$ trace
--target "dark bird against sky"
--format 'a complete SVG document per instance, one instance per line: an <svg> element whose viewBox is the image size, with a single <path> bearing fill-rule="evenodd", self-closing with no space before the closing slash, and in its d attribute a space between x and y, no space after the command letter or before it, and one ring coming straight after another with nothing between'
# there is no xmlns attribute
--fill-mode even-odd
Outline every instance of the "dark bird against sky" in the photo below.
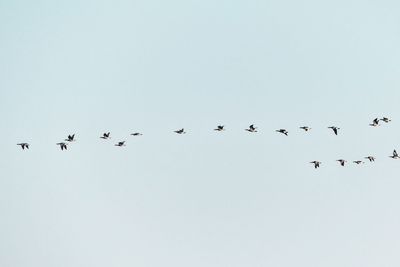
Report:
<svg viewBox="0 0 400 267"><path fill-rule="evenodd" d="M114 145L119 147L126 146L125 141L121 141L116 144Z"/></svg>
<svg viewBox="0 0 400 267"><path fill-rule="evenodd" d="M321 162L319 161L311 161L310 163L314 164L314 168L316 169L320 167Z"/></svg>
<svg viewBox="0 0 400 267"><path fill-rule="evenodd" d="M27 143L20 143L16 145L22 146L21 147L24 151L25 148L29 149L29 144Z"/></svg>
<svg viewBox="0 0 400 267"><path fill-rule="evenodd" d="M335 135L338 135L338 130L341 129L335 126L332 126L328 127L328 128L332 129Z"/></svg>
<svg viewBox="0 0 400 267"><path fill-rule="evenodd" d="M288 136L288 131L285 129L280 129L275 131L283 134L287 136Z"/></svg>
<svg viewBox="0 0 400 267"><path fill-rule="evenodd" d="M109 139L110 137L110 132L106 133L104 133L102 134L104 135L99 138L105 139Z"/></svg>
<svg viewBox="0 0 400 267"><path fill-rule="evenodd" d="M185 133L184 128L181 129L173 131L178 134L185 134L186 132Z"/></svg>
<svg viewBox="0 0 400 267"><path fill-rule="evenodd" d="M63 149L67 150L67 144L63 142L58 143L56 144L59 145L61 149L61 150L65 150Z"/></svg>
<svg viewBox="0 0 400 267"><path fill-rule="evenodd" d="M251 125L250 125L248 129L245 129L246 131L251 132L257 132L257 126L256 128L253 124Z"/></svg>
<svg viewBox="0 0 400 267"><path fill-rule="evenodd" d="M224 125L218 125L217 128L213 129L216 131L224 131L225 130Z"/></svg>
<svg viewBox="0 0 400 267"><path fill-rule="evenodd" d="M71 142L75 141L74 137L75 139L75 134L71 134L73 135L68 135L67 139L64 140L70 142Z"/></svg>

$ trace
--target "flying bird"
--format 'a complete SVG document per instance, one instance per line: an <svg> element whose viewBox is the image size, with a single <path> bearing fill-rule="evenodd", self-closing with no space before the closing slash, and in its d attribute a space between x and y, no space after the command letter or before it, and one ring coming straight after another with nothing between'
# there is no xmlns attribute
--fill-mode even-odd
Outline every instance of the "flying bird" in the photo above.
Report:
<svg viewBox="0 0 400 267"><path fill-rule="evenodd" d="M184 128L174 131L175 133L180 134L185 134L186 132L185 133Z"/></svg>
<svg viewBox="0 0 400 267"><path fill-rule="evenodd" d="M74 136L75 138L75 134L71 135L68 135L67 139L64 140L70 142L71 142L75 141Z"/></svg>
<svg viewBox="0 0 400 267"><path fill-rule="evenodd" d="M353 163L357 164L357 165L365 163L363 161L359 160L356 161L353 161Z"/></svg>
<svg viewBox="0 0 400 267"><path fill-rule="evenodd" d="M225 130L224 125L218 125L217 128L213 129L216 131L224 131Z"/></svg>
<svg viewBox="0 0 400 267"><path fill-rule="evenodd" d="M56 144L59 145L61 149L61 150L65 150L63 149L67 150L67 144L63 142L58 143Z"/></svg>
<svg viewBox="0 0 400 267"><path fill-rule="evenodd" d="M337 159L339 160L335 160L339 162L341 166L344 166L347 161L343 159Z"/></svg>
<svg viewBox="0 0 400 267"><path fill-rule="evenodd" d="M375 161L375 157L371 156L368 156L364 158L367 159L371 162L374 162Z"/></svg>
<svg viewBox="0 0 400 267"><path fill-rule="evenodd" d="M311 128L307 126L303 126L298 128L302 129L307 132L307 131L311 130Z"/></svg>
<svg viewBox="0 0 400 267"><path fill-rule="evenodd" d="M377 118L376 117L370 125L369 123L369 125L374 127L379 126L379 119Z"/></svg>
<svg viewBox="0 0 400 267"><path fill-rule="evenodd" d="M394 159L399 159L400 158L396 150L394 150L392 155L390 156L388 156Z"/></svg>
<svg viewBox="0 0 400 267"><path fill-rule="evenodd" d="M104 133L102 134L104 135L99 138L105 139L109 139L110 137L110 132L106 133Z"/></svg>
<svg viewBox="0 0 400 267"><path fill-rule="evenodd" d="M320 167L321 162L317 161L313 161L309 163L315 164L314 165L315 170L316 169Z"/></svg>
<svg viewBox="0 0 400 267"><path fill-rule="evenodd" d="M252 125L250 125L248 129L244 129L247 131L252 132L257 132L257 127L254 127L253 123Z"/></svg>
<svg viewBox="0 0 400 267"><path fill-rule="evenodd" d="M130 134L133 136L140 136L144 134L137 132Z"/></svg>
<svg viewBox="0 0 400 267"><path fill-rule="evenodd" d="M328 127L328 128L332 129L336 136L337 134L338 136L338 131L340 128L333 126L332 126Z"/></svg>
<svg viewBox="0 0 400 267"><path fill-rule="evenodd" d="M285 129L280 129L275 131L283 134L287 136L288 136L288 131Z"/></svg>
<svg viewBox="0 0 400 267"><path fill-rule="evenodd" d="M24 151L25 148L29 149L29 144L27 143L20 143L16 145L22 146L21 147Z"/></svg>
<svg viewBox="0 0 400 267"><path fill-rule="evenodd" d="M386 123L390 122L392 120L386 117L384 117L381 119L380 120L385 122Z"/></svg>
<svg viewBox="0 0 400 267"><path fill-rule="evenodd" d="M126 146L125 143L125 141L121 141L116 144L114 145L119 147Z"/></svg>

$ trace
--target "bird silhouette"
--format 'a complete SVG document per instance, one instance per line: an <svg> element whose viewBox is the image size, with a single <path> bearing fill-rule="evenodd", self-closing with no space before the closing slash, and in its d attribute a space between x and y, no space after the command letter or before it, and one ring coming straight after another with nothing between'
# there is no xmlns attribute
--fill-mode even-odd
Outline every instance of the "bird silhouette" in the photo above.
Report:
<svg viewBox="0 0 400 267"><path fill-rule="evenodd" d="M110 137L110 132L106 133L104 133L102 134L104 135L99 138L105 139L109 139Z"/></svg>
<svg viewBox="0 0 400 267"><path fill-rule="evenodd" d="M332 126L328 127L328 128L332 129L335 135L338 135L338 131L340 128L333 126Z"/></svg>
<svg viewBox="0 0 400 267"><path fill-rule="evenodd" d="M374 127L379 126L379 119L377 118L376 117L370 125L369 123L369 125Z"/></svg>
<svg viewBox="0 0 400 267"><path fill-rule="evenodd" d="M119 147L126 146L125 141L121 141L116 144L114 145Z"/></svg>
<svg viewBox="0 0 400 267"><path fill-rule="evenodd" d="M184 128L181 129L173 131L178 134L185 134L186 132L185 133Z"/></svg>
<svg viewBox="0 0 400 267"><path fill-rule="evenodd" d="M396 150L394 150L391 156L388 156L394 159L399 159L399 156Z"/></svg>
<svg viewBox="0 0 400 267"><path fill-rule="evenodd" d="M25 148L29 149L29 144L27 143L20 143L16 145L22 146L21 147L24 151Z"/></svg>
<svg viewBox="0 0 400 267"><path fill-rule="evenodd" d="M360 160L355 160L357 161L354 161L352 162L358 165L361 164L365 163L364 162Z"/></svg>
<svg viewBox="0 0 400 267"><path fill-rule="evenodd" d="M371 156L368 156L364 158L367 159L371 162L374 162L375 161L375 157Z"/></svg>
<svg viewBox="0 0 400 267"><path fill-rule="evenodd" d="M339 162L341 166L344 166L347 161L343 159L337 159L339 160L335 160Z"/></svg>
<svg viewBox="0 0 400 267"><path fill-rule="evenodd" d="M288 136L288 131L285 129L280 129L275 131L283 134L287 136Z"/></svg>
<svg viewBox="0 0 400 267"><path fill-rule="evenodd" d="M75 141L74 136L75 138L75 134L71 134L73 135L68 135L67 139L64 140L70 142L71 142Z"/></svg>
<svg viewBox="0 0 400 267"><path fill-rule="evenodd" d="M248 129L245 129L246 131L251 132L257 132L257 126L256 128L253 124L251 125L250 125Z"/></svg>
<svg viewBox="0 0 400 267"><path fill-rule="evenodd" d="M225 130L224 125L218 125L217 128L213 129L216 131L224 131Z"/></svg>
<svg viewBox="0 0 400 267"><path fill-rule="evenodd" d="M311 128L307 126L302 126L298 128L302 129L307 132L310 130L311 130Z"/></svg>
<svg viewBox="0 0 400 267"><path fill-rule="evenodd" d="M381 119L380 120L385 122L386 123L390 122L392 120L386 117L384 117Z"/></svg>
<svg viewBox="0 0 400 267"><path fill-rule="evenodd" d="M314 164L314 168L316 169L320 167L321 162L317 161L311 161L310 163Z"/></svg>
<svg viewBox="0 0 400 267"><path fill-rule="evenodd" d="M65 150L63 149L67 150L67 144L63 142L58 143L56 144L59 145L61 149L61 150Z"/></svg>
<svg viewBox="0 0 400 267"><path fill-rule="evenodd" d="M135 133L131 133L132 136L140 136L144 134L137 132L136 132Z"/></svg>

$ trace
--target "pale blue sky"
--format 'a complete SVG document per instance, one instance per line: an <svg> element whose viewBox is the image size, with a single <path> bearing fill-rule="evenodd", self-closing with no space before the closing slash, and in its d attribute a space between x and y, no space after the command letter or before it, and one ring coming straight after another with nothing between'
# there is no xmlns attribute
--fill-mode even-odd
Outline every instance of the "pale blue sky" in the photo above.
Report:
<svg viewBox="0 0 400 267"><path fill-rule="evenodd" d="M293 1L213 1L209 0L133 1L15 1L0 1L0 112L2 137L0 141L0 265L6 267L48 267L111 266L164 267L245 266L351 267L400 266L399 163L387 157L395 147L400 149L399 132L400 66L400 3L396 1ZM355 160L370 154L377 156L377 163L340 168L334 160L340 158ZM55 144L74 132L78 141L62 153ZM373 129L367 126L373 118L385 115L393 118L393 123ZM259 127L259 134L250 134L242 130L252 123ZM326 126L336 125L342 128L339 136L334 136ZM30 151L23 151L15 144L24 141L31 143ZM323 161L322 167L316 171L308 162L315 159ZM225 124L228 131L221 133L211 131L218 124ZM111 131L112 140L104 141L98 137L105 131ZM187 134L180 137L171 131L185 126ZM274 132L279 128L288 128L289 138ZM309 133L301 132L298 127L306 124L314 129ZM113 143L126 139L127 147L116 148ZM145 134L138 138L128 136L135 130Z"/></svg>

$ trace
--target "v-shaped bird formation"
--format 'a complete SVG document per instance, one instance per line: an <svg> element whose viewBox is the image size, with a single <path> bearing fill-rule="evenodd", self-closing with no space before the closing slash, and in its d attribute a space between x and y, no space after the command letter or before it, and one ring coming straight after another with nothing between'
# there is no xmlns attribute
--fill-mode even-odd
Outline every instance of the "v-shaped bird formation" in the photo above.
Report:
<svg viewBox="0 0 400 267"><path fill-rule="evenodd" d="M65 140L61 142L56 143L62 151L67 150L69 144L76 141L75 134L69 134ZM368 126L375 127L380 126L380 122L388 123L393 121L387 117L383 117L381 118L374 118ZM247 128L243 130L252 133L257 133L259 128L252 124ZM104 132L99 138L106 140L111 139L111 132ZM313 165L315 169L321 167L322 161L314 160L309 162ZM226 131L225 125L218 125L212 130L219 132ZM329 126L327 128L332 130L334 135L338 135L340 128L336 126ZM290 136L288 130L282 128L274 131L280 133L286 136ZM29 143L23 142L16 145L20 146L23 150L31 148L30 147ZM393 159L400 159L400 157L395 148L392 153L389 157ZM347 165L348 161L344 159L337 159L338 164L343 167ZM187 134L184 128L179 129L172 131L179 135ZM126 140L122 141L119 141L113 146L122 147L126 146ZM308 133L312 128L308 126L301 126L298 128ZM375 162L375 157L370 155L363 158L371 162ZM366 163L362 160L355 160L351 162L357 165ZM144 135L140 132L134 132L129 135L136 137Z"/></svg>

